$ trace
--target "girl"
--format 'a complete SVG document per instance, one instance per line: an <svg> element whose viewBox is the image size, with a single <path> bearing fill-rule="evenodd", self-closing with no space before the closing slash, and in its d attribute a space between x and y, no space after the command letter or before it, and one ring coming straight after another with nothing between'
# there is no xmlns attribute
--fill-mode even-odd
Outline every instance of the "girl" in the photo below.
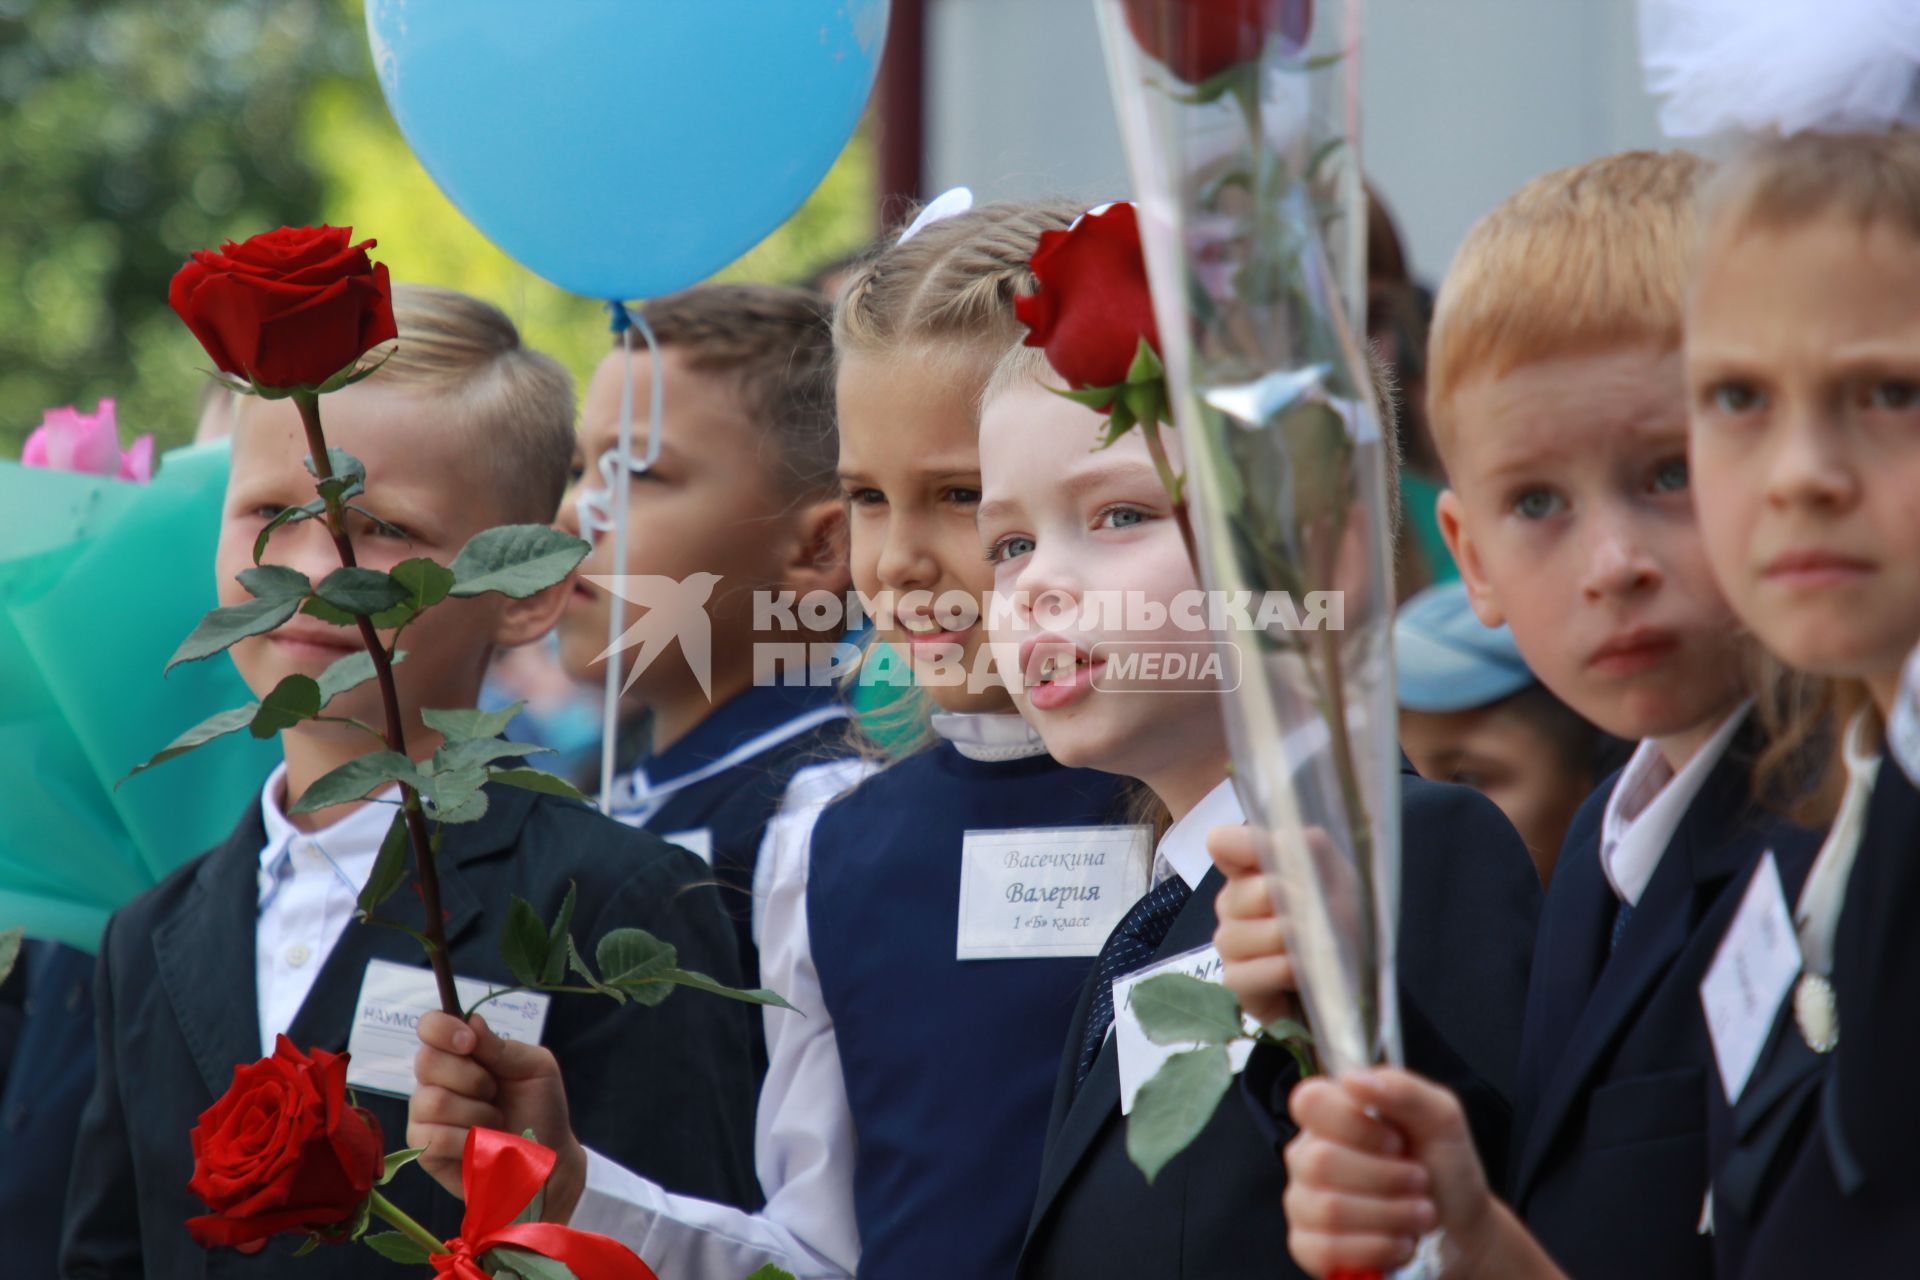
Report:
<svg viewBox="0 0 1920 1280"><path fill-rule="evenodd" d="M1210 867L1205 841L1209 829L1243 821L1232 787L1218 682L1175 687L1109 678L1110 654L1130 651L1191 652L1211 635L1180 629L1174 599L1199 587L1158 473L1138 432L1096 452L1103 418L1059 395L1043 354L1022 348L1007 357L990 387L981 422L981 536L996 576L995 649L1021 712L1036 726L1054 759L1136 778L1150 788L1173 820L1154 852L1152 882L1103 949L1072 1022L1034 1216L1017 1275L1026 1276L1270 1277L1282 1266L1284 1171L1275 1151L1236 1107L1222 1107L1194 1143L1149 1185L1126 1156L1122 1100L1137 1074L1110 1036L1113 980L1161 960L1208 967L1187 954L1208 940L1221 876ZM1419 904L1401 933L1408 1055L1476 1096L1488 1146L1505 1144L1503 1093L1517 1041L1537 881L1523 846L1496 809L1476 792L1422 782L1403 766L1406 901ZM1158 631L1122 630L1110 610L1088 609L1094 591L1168 619ZM1067 624L1036 633L1034 618L1064 616ZM1280 1098L1293 1077L1277 1071Z"/></svg>
<svg viewBox="0 0 1920 1280"><path fill-rule="evenodd" d="M1715 964L1700 987L1719 1065L1712 1128L1715 1181L1703 1213L1721 1275L1907 1274L1920 1243L1911 1209L1920 1186L1911 1156L1920 1133L1910 1092L1920 957L1910 919L1920 899L1913 849L1920 827L1911 699L1901 671L1920 638L1920 273L1920 138L1899 134L1798 137L1757 146L1716 181L1687 319L1690 449L1698 509L1715 577L1741 620L1778 660L1829 683L1786 734L1817 724L1824 705L1843 710L1844 797L1803 888L1790 899L1770 858L1753 868ZM1294 1109L1306 1130L1295 1163L1314 1166L1317 1265L1374 1266L1436 1217L1461 1253L1457 1276L1557 1276L1464 1158L1458 1107L1440 1091L1400 1072L1302 1091ZM1722 978L1736 970L1750 976L1755 1010L1743 1019Z"/></svg>
<svg viewBox="0 0 1920 1280"><path fill-rule="evenodd" d="M1834 1265L1857 1275L1911 1270L1920 1236L1911 1208L1920 1183L1911 1158L1919 1131L1910 1086L1918 979L1911 916L1920 899L1912 855L1920 823L1910 774L1920 760L1884 761L1903 665L1920 641L1920 275L1920 138L1897 134L1798 137L1761 146L1732 169L1716 194L1687 323L1692 452L1701 478L1698 497L1716 574L1739 615L1774 656L1795 669L1827 680L1830 705L1848 714L1841 747L1847 783L1834 823L1792 911L1799 972L1782 989L1768 1042L1750 1071L1729 1039L1716 1038L1728 1111L1718 1135L1726 1149L1710 1207L1724 1274L1803 1275ZM1722 945L1722 957L1751 957L1754 933L1736 921ZM1712 1024L1721 1000L1710 975L1701 992ZM1754 894L1785 902L1760 867Z"/></svg>
<svg viewBox="0 0 1920 1280"><path fill-rule="evenodd" d="M1123 820L1123 782L1051 761L983 660L980 604L993 576L979 553L977 405L988 371L1020 332L1011 307L1041 232L1066 226L1073 208L995 204L927 222L858 268L844 289L835 317L841 480L849 509L851 573L882 643L910 669L926 748L882 770L828 805L852 778L843 764L798 774L759 858L761 979L800 1011L768 1010L769 1068L758 1109L755 1159L767 1204L756 1214L676 1196L580 1149L567 1133L563 1095L546 1056L445 1019L426 1018L413 1118L446 1124L432 1139L455 1145L474 1122L557 1135L562 1161L547 1212L574 1225L622 1238L664 1275L741 1277L770 1262L800 1277L1007 1276L1032 1204L1064 1028L1092 957L1145 876L1147 831Z"/></svg>

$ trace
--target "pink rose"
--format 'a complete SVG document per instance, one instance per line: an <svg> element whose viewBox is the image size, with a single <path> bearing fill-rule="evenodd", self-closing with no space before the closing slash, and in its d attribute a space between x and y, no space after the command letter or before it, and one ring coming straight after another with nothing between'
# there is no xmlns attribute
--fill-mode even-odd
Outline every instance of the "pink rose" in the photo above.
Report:
<svg viewBox="0 0 1920 1280"><path fill-rule="evenodd" d="M120 449L114 399L101 399L94 414L83 414L72 406L45 410L42 425L31 433L24 445L21 461L27 466L105 476L141 483L151 480L154 444L152 434L142 435L124 452Z"/></svg>

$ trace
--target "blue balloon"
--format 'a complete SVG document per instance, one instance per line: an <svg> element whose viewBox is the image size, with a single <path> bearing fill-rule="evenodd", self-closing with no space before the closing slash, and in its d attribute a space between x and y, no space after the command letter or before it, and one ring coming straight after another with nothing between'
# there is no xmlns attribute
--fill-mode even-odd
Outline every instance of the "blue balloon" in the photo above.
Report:
<svg viewBox="0 0 1920 1280"><path fill-rule="evenodd" d="M367 0L368 32L379 81L402 132L439 187L500 249L567 290L602 299L644 299L695 283L736 259L784 221L819 183L851 136L873 84L887 26L888 0Z"/></svg>

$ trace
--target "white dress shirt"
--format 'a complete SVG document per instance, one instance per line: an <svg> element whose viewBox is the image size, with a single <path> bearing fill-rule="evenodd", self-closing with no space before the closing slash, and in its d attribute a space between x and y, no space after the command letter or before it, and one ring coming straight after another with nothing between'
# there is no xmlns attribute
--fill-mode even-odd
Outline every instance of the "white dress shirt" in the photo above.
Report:
<svg viewBox="0 0 1920 1280"><path fill-rule="evenodd" d="M1848 780L1841 805L1805 882L1795 910L1795 923L1805 970L1824 976L1831 974L1834 942L1850 876L1861 843L1870 801L1882 765L1877 720L1871 711L1865 708L1854 716L1846 729L1843 750Z"/></svg>
<svg viewBox="0 0 1920 1280"><path fill-rule="evenodd" d="M875 768L867 761L841 760L797 771L763 839L755 871L754 928L763 985L781 993L799 1011L763 1010L769 1063L755 1118L755 1166L766 1203L758 1213L669 1192L590 1149L585 1190L570 1225L619 1239L661 1273L689 1280L736 1280L772 1263L801 1280L845 1280L855 1273L861 1255L853 1189L857 1141L835 1033L812 957L806 906L812 831L822 809ZM1017 714L942 714L933 717L934 732L972 760L996 761L1045 754L1037 735ZM1199 875L1206 873L1202 828Z"/></svg>
<svg viewBox="0 0 1920 1280"><path fill-rule="evenodd" d="M1206 848L1206 838L1217 827L1245 823L1245 816L1230 779L1223 779L1184 816L1168 828L1159 841L1153 861L1152 886L1156 887L1175 874L1180 875L1190 889L1196 889L1214 864Z"/></svg>
<svg viewBox="0 0 1920 1280"><path fill-rule="evenodd" d="M281 808L287 770L284 761L265 781L261 804L267 840L259 856L259 892L256 931L256 987L263 1056L271 1056L277 1036L289 1030L324 964L355 912L359 893L369 877L396 810L390 803L366 803L333 825L310 833L294 827Z"/></svg>
<svg viewBox="0 0 1920 1280"><path fill-rule="evenodd" d="M769 1065L755 1116L755 1167L766 1202L758 1213L671 1192L589 1149L586 1186L570 1225L622 1240L663 1276L733 1280L773 1263L801 1280L842 1280L853 1275L860 1253L852 1183L856 1138L835 1036L810 950L806 906L812 828L825 805L873 770L867 761L849 759L803 768L794 775L780 809L768 824L755 867L754 924L762 984L781 993L796 1010L764 1009Z"/></svg>
<svg viewBox="0 0 1920 1280"><path fill-rule="evenodd" d="M1676 775L1652 739L1641 740L1610 795L1603 815L1600 854L1601 867L1619 900L1636 907L1683 817L1752 708L1749 701L1734 711Z"/></svg>

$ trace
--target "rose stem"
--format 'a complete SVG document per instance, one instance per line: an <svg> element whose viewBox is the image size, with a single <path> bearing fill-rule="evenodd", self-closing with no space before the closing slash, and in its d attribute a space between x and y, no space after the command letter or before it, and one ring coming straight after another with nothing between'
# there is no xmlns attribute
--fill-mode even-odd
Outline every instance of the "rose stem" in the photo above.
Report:
<svg viewBox="0 0 1920 1280"><path fill-rule="evenodd" d="M1169 496L1172 512L1190 560L1197 575L1200 571L1200 561L1186 501L1184 497L1184 478L1175 474L1161 438L1158 421L1144 421L1140 425L1153 464Z"/></svg>
<svg viewBox="0 0 1920 1280"><path fill-rule="evenodd" d="M447 952L438 876L424 815L417 792L402 781L402 807L414 855L419 887L425 913L424 935L443 1010L458 1019L464 1016ZM407 756L403 723L390 659L369 616L356 616L356 623L373 665L385 716L385 739L389 750ZM333 475L319 415L318 394L297 390L292 396L302 419L317 480L324 482ZM325 496L326 522L343 567L357 567L356 557L345 527L341 503L336 496Z"/></svg>
<svg viewBox="0 0 1920 1280"><path fill-rule="evenodd" d="M370 1212L434 1254L447 1254L446 1244L388 1200L376 1189L371 1194Z"/></svg>

